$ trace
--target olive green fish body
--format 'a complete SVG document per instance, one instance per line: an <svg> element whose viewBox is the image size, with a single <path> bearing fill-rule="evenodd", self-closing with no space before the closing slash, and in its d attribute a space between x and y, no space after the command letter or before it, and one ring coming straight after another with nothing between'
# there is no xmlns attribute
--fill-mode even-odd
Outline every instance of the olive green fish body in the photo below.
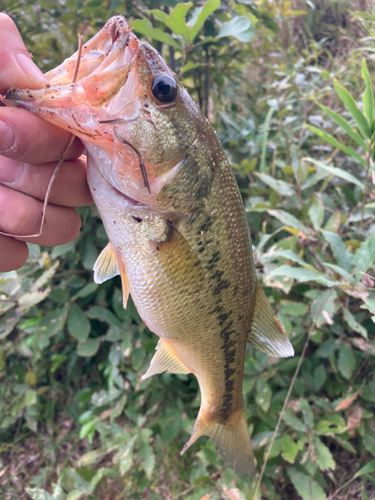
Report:
<svg viewBox="0 0 375 500"><path fill-rule="evenodd" d="M98 283L121 274L125 308L129 292L144 322L160 338L155 355L144 378L160 373L192 373L197 377L201 391L201 407L190 439L183 452L202 435L211 436L227 464L241 474L252 474L254 470L253 454L247 426L242 387L246 342L274 356L292 356L293 349L257 281L247 218L236 182L222 148L207 120L156 50L137 39L122 16L111 18L95 37L84 45L76 83L69 83L79 59L78 52L46 76L51 80L49 88L33 91L11 90L6 102L29 109L51 123L74 133L85 143L88 153L88 181L95 202L102 217L109 240L94 266L94 279Z"/></svg>

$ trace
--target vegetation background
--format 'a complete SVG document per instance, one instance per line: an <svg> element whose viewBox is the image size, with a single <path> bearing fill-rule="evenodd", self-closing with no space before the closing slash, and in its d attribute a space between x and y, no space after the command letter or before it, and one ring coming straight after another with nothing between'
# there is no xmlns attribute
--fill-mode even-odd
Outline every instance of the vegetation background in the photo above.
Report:
<svg viewBox="0 0 375 500"><path fill-rule="evenodd" d="M254 243L258 275L297 352L293 359L275 359L250 348L245 365L244 390L248 420L258 466L258 476L238 478L218 457L211 440L202 439L182 457L178 455L190 433L199 407L198 385L194 376L164 375L141 381L158 341L140 319L132 303L123 311L119 277L98 287L92 280L92 266L107 240L96 207L80 209L83 222L80 236L70 244L50 249L32 246L29 261L20 271L0 275L0 499L65 500L94 499L274 500L375 499L375 198L373 97L375 46L375 8L371 0L212 0L182 4L174 0L0 0L0 9L12 16L40 68L48 71L76 50L77 31L87 40L114 14L125 14L137 34L154 44L185 84L213 124L233 166L243 196ZM269 457L267 451L290 387L291 391ZM256 489L260 471L268 457L260 488Z"/></svg>

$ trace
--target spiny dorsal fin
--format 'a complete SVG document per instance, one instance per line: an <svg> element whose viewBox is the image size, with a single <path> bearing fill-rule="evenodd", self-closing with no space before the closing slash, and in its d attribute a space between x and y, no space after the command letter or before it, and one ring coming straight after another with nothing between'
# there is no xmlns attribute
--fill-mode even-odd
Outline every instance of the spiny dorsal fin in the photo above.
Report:
<svg viewBox="0 0 375 500"><path fill-rule="evenodd" d="M106 247L102 250L95 263L93 268L94 272L94 279L95 283L100 284L107 280L112 278L120 274L120 270L118 264L117 258L113 249L109 242Z"/></svg>
<svg viewBox="0 0 375 500"><path fill-rule="evenodd" d="M190 372L177 358L168 344L162 339L160 339L156 348L156 352L154 356L151 361L149 368L146 374L142 376L143 380L153 375L158 374L165 373L186 374Z"/></svg>
<svg viewBox="0 0 375 500"><path fill-rule="evenodd" d="M274 357L287 357L294 356L294 350L287 336L283 327L274 314L261 286L257 282L255 307L251 329L248 339L248 343L253 347L258 349Z"/></svg>
<svg viewBox="0 0 375 500"><path fill-rule="evenodd" d="M121 260L118 260L112 246L109 242L106 247L101 252L94 265L94 281L99 284L118 275L121 275L123 298L123 307L126 309L127 302L129 294L129 286L124 266Z"/></svg>
<svg viewBox="0 0 375 500"><path fill-rule="evenodd" d="M172 285L178 287L179 291L185 289L193 293L200 291L205 284L205 274L202 266L199 260L184 237L172 224L168 223L168 235L165 241L155 242L156 249L158 253L158 256Z"/></svg>

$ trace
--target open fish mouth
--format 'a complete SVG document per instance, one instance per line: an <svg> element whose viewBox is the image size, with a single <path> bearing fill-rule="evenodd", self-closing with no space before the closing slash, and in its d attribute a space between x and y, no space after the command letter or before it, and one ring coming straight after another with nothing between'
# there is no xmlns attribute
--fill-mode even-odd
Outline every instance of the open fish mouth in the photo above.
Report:
<svg viewBox="0 0 375 500"><path fill-rule="evenodd" d="M34 91L18 89L10 89L6 95L6 100L31 110L37 106L40 113L44 106L50 110L54 108L65 109L74 109L78 112L86 110L90 112L92 119L93 107L96 112L98 121L109 121L118 117L118 108L115 113L110 109L101 110L103 106L110 105L111 101L125 85L129 74L137 59L139 42L137 38L132 32L126 19L120 15L110 19L100 31L79 50L54 69L46 73L49 83L46 88ZM87 127L89 120L87 116L80 116L81 134L86 135L81 131ZM63 124L66 120L66 116L61 124L56 116L55 124L64 128ZM75 134L80 135L76 129Z"/></svg>

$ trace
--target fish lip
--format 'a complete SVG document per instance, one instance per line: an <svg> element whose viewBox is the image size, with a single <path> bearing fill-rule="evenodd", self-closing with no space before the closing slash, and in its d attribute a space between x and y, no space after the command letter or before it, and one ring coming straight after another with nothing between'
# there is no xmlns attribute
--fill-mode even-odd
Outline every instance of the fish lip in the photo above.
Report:
<svg viewBox="0 0 375 500"><path fill-rule="evenodd" d="M68 83L72 83L72 75L79 61L79 68L76 81L78 82L84 78L108 70L109 66L115 65L120 58L121 53L131 44L133 49L137 49L138 41L137 37L133 34L129 24L124 16L119 15L109 19L100 31L89 40L83 44L81 53L77 51L60 65L45 74L48 79L51 86L63 85Z"/></svg>

